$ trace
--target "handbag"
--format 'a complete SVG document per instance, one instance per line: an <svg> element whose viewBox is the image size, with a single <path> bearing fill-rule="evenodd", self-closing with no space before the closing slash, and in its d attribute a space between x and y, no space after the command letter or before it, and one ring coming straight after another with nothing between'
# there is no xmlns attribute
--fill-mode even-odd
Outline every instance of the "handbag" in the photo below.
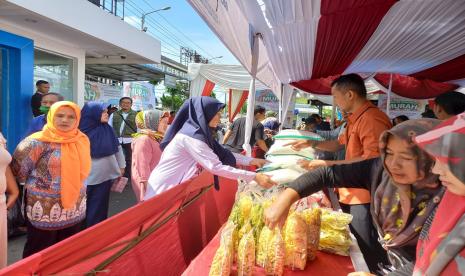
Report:
<svg viewBox="0 0 465 276"><path fill-rule="evenodd" d="M128 182L128 178L124 177L118 177L113 183L111 189L111 191L118 192L118 193L122 193Z"/></svg>

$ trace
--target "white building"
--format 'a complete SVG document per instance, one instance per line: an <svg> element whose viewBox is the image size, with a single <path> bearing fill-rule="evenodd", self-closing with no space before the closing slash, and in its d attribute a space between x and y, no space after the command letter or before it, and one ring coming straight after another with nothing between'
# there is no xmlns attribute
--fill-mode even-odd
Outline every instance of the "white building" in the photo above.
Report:
<svg viewBox="0 0 465 276"><path fill-rule="evenodd" d="M84 103L84 87L86 63L93 64L156 64L161 62L161 51L160 42L151 36L125 23L121 18L107 12L86 0L0 0L0 60L1 68L0 89L1 105L0 126L2 132L13 145L17 143L25 132L31 117L30 98L35 91L34 82L39 79L45 79L51 83L51 91L63 94L66 99L74 101L81 105Z"/></svg>

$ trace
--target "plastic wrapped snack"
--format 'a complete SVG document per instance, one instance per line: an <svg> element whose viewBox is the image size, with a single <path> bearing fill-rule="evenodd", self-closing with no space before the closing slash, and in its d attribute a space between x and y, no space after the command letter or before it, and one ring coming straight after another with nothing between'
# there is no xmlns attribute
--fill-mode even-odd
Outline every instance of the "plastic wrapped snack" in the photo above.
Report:
<svg viewBox="0 0 465 276"><path fill-rule="evenodd" d="M257 248L256 263L258 266L265 267L265 263L267 258L267 249L269 241L271 241L273 236L273 231L272 231L266 226L264 226L261 231L260 234Z"/></svg>
<svg viewBox="0 0 465 276"><path fill-rule="evenodd" d="M237 203L239 208L239 221L241 226L247 221L249 220L250 215L253 204L253 200L251 196L247 195L242 195Z"/></svg>
<svg viewBox="0 0 465 276"><path fill-rule="evenodd" d="M306 222L298 212L292 212L288 217L285 224L284 229L285 253L285 265L293 269L297 269L304 270L306 265L307 259L307 234L308 226Z"/></svg>
<svg viewBox="0 0 465 276"><path fill-rule="evenodd" d="M246 234L250 231L253 231L253 229L249 221L245 223L239 231L238 234L238 240L240 241L245 235Z"/></svg>
<svg viewBox="0 0 465 276"><path fill-rule="evenodd" d="M321 208L314 208L312 209L308 209L302 212L302 215L306 222L308 226L307 235L307 259L311 261L316 258L317 251L319 247L320 234L321 222Z"/></svg>
<svg viewBox="0 0 465 276"><path fill-rule="evenodd" d="M238 276L248 276L252 275L255 262L255 242L252 229L244 235L240 241L238 249L238 258L237 266Z"/></svg>
<svg viewBox="0 0 465 276"><path fill-rule="evenodd" d="M226 241L229 246L228 249L231 253L231 262L235 261L234 260L235 253L237 249L238 243L238 230L236 226L233 222L227 222L224 228L222 229L221 234L221 242Z"/></svg>
<svg viewBox="0 0 465 276"><path fill-rule="evenodd" d="M345 230L347 227L351 222L353 217L352 215L341 212L335 211L328 209L322 209L321 222L322 223L321 227L326 229L327 228L337 229L341 230Z"/></svg>
<svg viewBox="0 0 465 276"><path fill-rule="evenodd" d="M285 256L285 245L284 240L282 236L281 231L277 226L273 232L272 238L267 244L266 252L267 252L266 256L265 265L265 271L267 275L274 275L278 276L282 275L284 270Z"/></svg>
<svg viewBox="0 0 465 276"><path fill-rule="evenodd" d="M220 241L220 245L215 254L210 270L209 275L212 276L226 276L230 275L231 267L233 263L234 255L234 245L233 234L235 230L235 225L230 221L223 229L221 233Z"/></svg>
<svg viewBox="0 0 465 276"><path fill-rule="evenodd" d="M254 232L254 236L256 244L258 244L259 237L261 230L262 229L264 225L263 210L263 205L259 203L254 203L251 211L250 218L250 222Z"/></svg>
<svg viewBox="0 0 465 276"><path fill-rule="evenodd" d="M320 238L319 249L323 251L344 256L349 256L349 249L351 244L351 240L349 235L348 230L336 230L329 228L327 229L322 229L320 234Z"/></svg>
<svg viewBox="0 0 465 276"><path fill-rule="evenodd" d="M237 203L236 202L233 206L233 207L229 216L228 221L232 222L238 227L242 226L241 225L239 222L240 216L240 212L239 207Z"/></svg>
<svg viewBox="0 0 465 276"><path fill-rule="evenodd" d="M352 219L352 215L334 211L326 209L322 209L321 226L319 249L323 251L331 253L345 256L349 256L349 250L351 243L348 227Z"/></svg>

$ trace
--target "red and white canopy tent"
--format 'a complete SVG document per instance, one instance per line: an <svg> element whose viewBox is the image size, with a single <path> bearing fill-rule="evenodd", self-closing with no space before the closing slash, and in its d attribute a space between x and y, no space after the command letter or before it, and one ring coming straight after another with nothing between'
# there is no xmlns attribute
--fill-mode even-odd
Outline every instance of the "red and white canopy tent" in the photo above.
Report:
<svg viewBox="0 0 465 276"><path fill-rule="evenodd" d="M249 87L252 78L248 72L240 65L207 64L191 63L188 67L188 75L191 81L190 88L190 96L210 96L215 86L223 87L229 91L228 117L231 122L238 113L247 99ZM258 82L256 88L259 90L270 89L260 82Z"/></svg>
<svg viewBox="0 0 465 276"><path fill-rule="evenodd" d="M270 87L284 98L287 93L291 93L293 86L305 91L317 94L330 94L330 82L339 75L346 73L359 73L404 97L419 99L431 98L465 84L465 6L463 1L449 0L440 1L434 0L260 0L253 1L245 0L227 1L223 0L187 0L251 75ZM253 109L253 97L249 97L249 110ZM252 82L250 94L255 92Z"/></svg>

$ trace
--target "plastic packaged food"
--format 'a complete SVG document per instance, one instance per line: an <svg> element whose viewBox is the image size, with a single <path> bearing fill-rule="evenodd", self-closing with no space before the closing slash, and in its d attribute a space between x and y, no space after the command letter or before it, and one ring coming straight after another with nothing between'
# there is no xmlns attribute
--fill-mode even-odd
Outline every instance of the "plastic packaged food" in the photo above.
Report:
<svg viewBox="0 0 465 276"><path fill-rule="evenodd" d="M267 275L274 275L279 276L283 274L285 261L285 245L284 240L282 236L281 231L277 226L273 232L272 239L266 244L268 245L266 249L265 271Z"/></svg>
<svg viewBox="0 0 465 276"><path fill-rule="evenodd" d="M338 212L326 209L322 209L321 226L319 249L323 251L331 253L345 256L349 256L349 250L351 243L348 226L352 220L352 215L340 212Z"/></svg>
<svg viewBox="0 0 465 276"><path fill-rule="evenodd" d="M297 269L304 270L306 265L307 259L307 248L308 226L306 222L298 212L292 212L288 217L285 224L284 229L285 253L285 265L293 269Z"/></svg>
<svg viewBox="0 0 465 276"><path fill-rule="evenodd" d="M238 276L248 276L252 275L255 262L255 242L252 229L243 236L239 243L238 251L238 255L237 260L238 258L237 266Z"/></svg>
<svg viewBox="0 0 465 276"><path fill-rule="evenodd" d="M223 229L221 233L220 241L220 245L215 254L210 270L209 275L212 276L226 276L230 275L231 269L233 263L234 255L234 246L233 233L235 230L235 225L230 221Z"/></svg>
<svg viewBox="0 0 465 276"><path fill-rule="evenodd" d="M321 225L321 208L314 208L305 210L302 214L308 226L307 235L307 259L311 261L315 259L319 245Z"/></svg>
<svg viewBox="0 0 465 276"><path fill-rule="evenodd" d="M327 228L337 229L341 230L345 230L350 223L351 223L353 216L349 214L328 209L323 208L321 209L322 215L321 220L322 224L321 227L326 229Z"/></svg>

